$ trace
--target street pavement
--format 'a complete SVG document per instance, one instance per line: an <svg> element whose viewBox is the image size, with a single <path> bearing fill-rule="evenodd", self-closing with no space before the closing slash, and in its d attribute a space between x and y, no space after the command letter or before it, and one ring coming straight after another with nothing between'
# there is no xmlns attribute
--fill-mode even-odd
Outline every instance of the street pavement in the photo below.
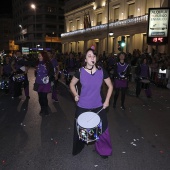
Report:
<svg viewBox="0 0 170 170"><path fill-rule="evenodd" d="M25 98L24 93L21 97L13 99L9 95L5 95L2 90L0 93L0 169L5 170L169 170L170 168L170 90L165 88L161 88L151 85L152 91L152 98L147 98L143 90L138 98L135 97L135 84L130 81L126 97L125 105L126 109L124 111L120 109L120 95L116 110L112 108L113 100L113 95L111 99L110 105L107 109L109 127L113 150L112 156L107 159L101 158L94 150L94 144L91 143L85 146L81 153L75 156L71 155L72 149L73 126L75 107L76 105L70 92L68 87L63 83L65 82L61 79L57 86L59 103L55 103L51 98L51 93L48 95L49 103L50 116L45 117L39 115L40 108L37 93L31 89L33 89L33 84L35 79L33 70L31 67L28 74L30 83L30 98L29 100ZM103 85L103 93L107 89Z"/></svg>

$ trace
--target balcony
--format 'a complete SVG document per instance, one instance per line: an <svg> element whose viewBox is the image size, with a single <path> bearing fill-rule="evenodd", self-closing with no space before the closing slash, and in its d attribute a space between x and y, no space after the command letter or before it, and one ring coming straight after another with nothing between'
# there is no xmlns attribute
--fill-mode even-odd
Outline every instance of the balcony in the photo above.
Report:
<svg viewBox="0 0 170 170"><path fill-rule="evenodd" d="M148 15L143 15L145 16L140 16L132 18L127 19L114 22L109 23L109 28L112 29L120 27L125 26L133 25L137 23L147 23L148 19ZM95 26L90 28L78 30L70 32L64 33L61 34L62 39L63 38L73 36L81 35L81 34L93 32L98 31L106 31L107 29L108 24L106 23L107 24L103 24Z"/></svg>

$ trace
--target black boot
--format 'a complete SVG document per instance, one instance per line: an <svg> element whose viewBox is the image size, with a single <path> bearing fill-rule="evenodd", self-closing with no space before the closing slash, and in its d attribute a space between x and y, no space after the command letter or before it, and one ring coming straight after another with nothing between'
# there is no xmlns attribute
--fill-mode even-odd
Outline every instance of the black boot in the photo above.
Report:
<svg viewBox="0 0 170 170"><path fill-rule="evenodd" d="M123 110L125 110L125 107L123 103L121 106L122 111Z"/></svg>
<svg viewBox="0 0 170 170"><path fill-rule="evenodd" d="M42 114L44 114L44 108L42 106L41 109L39 113L42 117Z"/></svg>
<svg viewBox="0 0 170 170"><path fill-rule="evenodd" d="M48 107L45 107L44 110L44 115L47 116L49 115Z"/></svg>

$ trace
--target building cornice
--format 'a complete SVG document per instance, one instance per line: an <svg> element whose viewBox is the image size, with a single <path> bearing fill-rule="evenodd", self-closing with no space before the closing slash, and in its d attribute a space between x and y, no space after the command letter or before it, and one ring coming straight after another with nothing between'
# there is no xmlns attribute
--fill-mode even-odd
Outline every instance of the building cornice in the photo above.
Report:
<svg viewBox="0 0 170 170"><path fill-rule="evenodd" d="M125 26L134 25L138 23L146 23L148 20L148 15L142 15L144 16L140 16L132 18L127 19L114 22L109 23L109 29L112 29ZM64 38L74 36L81 35L87 33L100 31L104 31L107 30L108 25L107 23L105 24L100 25L85 29L82 29L74 31L61 34L61 38Z"/></svg>

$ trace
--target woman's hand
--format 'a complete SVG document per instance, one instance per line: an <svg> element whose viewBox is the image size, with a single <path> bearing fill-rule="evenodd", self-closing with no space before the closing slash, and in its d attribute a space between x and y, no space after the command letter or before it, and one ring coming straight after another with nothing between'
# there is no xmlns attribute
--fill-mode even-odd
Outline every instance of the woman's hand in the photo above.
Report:
<svg viewBox="0 0 170 170"><path fill-rule="evenodd" d="M79 95L76 95L74 99L75 99L76 102L80 101L79 100Z"/></svg>
<svg viewBox="0 0 170 170"><path fill-rule="evenodd" d="M107 108L109 105L109 103L105 101L103 104L103 109Z"/></svg>

